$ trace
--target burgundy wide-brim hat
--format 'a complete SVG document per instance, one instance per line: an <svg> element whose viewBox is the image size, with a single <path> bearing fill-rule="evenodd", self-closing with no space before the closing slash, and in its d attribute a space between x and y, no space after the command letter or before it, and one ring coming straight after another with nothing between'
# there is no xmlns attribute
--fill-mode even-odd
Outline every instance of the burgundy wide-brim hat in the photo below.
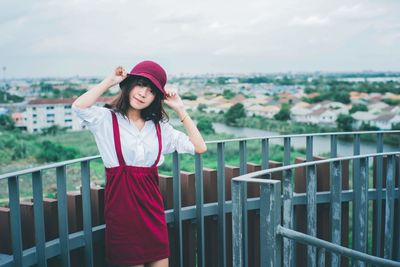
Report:
<svg viewBox="0 0 400 267"><path fill-rule="evenodd" d="M131 71L127 74L127 78L126 78L119 84L121 89L125 84L129 83L130 77L138 76L143 77L144 77L148 79L161 91L163 95L163 99L167 98L166 97L165 85L167 81L167 75L165 70L157 63L153 61L147 60L139 63L133 67Z"/></svg>

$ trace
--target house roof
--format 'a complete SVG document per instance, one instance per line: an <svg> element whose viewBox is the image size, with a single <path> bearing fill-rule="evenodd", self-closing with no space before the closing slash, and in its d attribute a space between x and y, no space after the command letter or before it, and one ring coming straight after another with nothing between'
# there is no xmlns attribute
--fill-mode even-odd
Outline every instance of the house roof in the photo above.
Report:
<svg viewBox="0 0 400 267"><path fill-rule="evenodd" d="M320 115L326 112L328 110L325 108L318 108L320 109L313 110L311 114L309 115Z"/></svg>
<svg viewBox="0 0 400 267"><path fill-rule="evenodd" d="M396 115L397 114L391 113L384 113L386 114L382 114L377 117L374 119L372 120L376 121L380 121L387 122L393 119Z"/></svg>
<svg viewBox="0 0 400 267"><path fill-rule="evenodd" d="M35 99L28 102L28 105L48 105L67 104L72 104L77 98L75 97L73 98L68 98L48 99ZM114 98L115 97L99 97L97 100L97 102L107 103L111 102Z"/></svg>
<svg viewBox="0 0 400 267"><path fill-rule="evenodd" d="M361 121L368 120L372 120L376 118L377 116L373 114L372 114L369 112L358 111L356 112L351 116L356 120L360 120Z"/></svg>

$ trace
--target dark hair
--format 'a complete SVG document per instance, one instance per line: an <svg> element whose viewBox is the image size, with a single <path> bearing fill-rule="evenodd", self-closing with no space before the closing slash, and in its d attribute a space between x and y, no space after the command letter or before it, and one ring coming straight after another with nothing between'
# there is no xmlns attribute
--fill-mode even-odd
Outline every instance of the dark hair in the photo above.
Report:
<svg viewBox="0 0 400 267"><path fill-rule="evenodd" d="M120 113L125 117L128 118L128 111L130 107L130 103L129 96L131 90L137 85L149 87L155 92L155 98L151 104L140 112L141 116L145 121L152 120L156 124L161 121L168 121L169 117L164 109L162 104L163 94L150 80L144 77L136 76L130 76L125 79L130 79L121 86L121 90L113 101L108 105L104 106Z"/></svg>

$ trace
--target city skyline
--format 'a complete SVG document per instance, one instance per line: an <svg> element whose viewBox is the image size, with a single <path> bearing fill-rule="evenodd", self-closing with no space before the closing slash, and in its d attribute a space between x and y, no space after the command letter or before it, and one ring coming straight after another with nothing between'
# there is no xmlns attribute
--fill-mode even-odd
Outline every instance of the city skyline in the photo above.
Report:
<svg viewBox="0 0 400 267"><path fill-rule="evenodd" d="M22 5L16 2L4 1L0 3L0 27L2 35L0 42L0 67L6 67L5 78L31 77L106 76L116 65L123 65L128 71L139 60L152 59L161 63L171 75L184 74L227 73L310 72L318 71L329 72L366 71L400 71L400 20L399 16L400 2L391 0L379 1L336 1L323 4L316 0L296 1L291 0L279 1L204 1L200 2L188 1L113 1L74 0L60 1L43 0L39 1L28 1Z"/></svg>

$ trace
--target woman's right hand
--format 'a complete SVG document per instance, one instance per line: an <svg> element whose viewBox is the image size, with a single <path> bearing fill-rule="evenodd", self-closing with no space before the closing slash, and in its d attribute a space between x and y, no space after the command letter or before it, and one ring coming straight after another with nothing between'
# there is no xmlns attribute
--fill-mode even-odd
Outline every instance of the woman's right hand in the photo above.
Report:
<svg viewBox="0 0 400 267"><path fill-rule="evenodd" d="M107 78L112 85L112 86L118 84L122 81L127 77L127 73L123 67L121 66L119 66L115 68L115 69Z"/></svg>

